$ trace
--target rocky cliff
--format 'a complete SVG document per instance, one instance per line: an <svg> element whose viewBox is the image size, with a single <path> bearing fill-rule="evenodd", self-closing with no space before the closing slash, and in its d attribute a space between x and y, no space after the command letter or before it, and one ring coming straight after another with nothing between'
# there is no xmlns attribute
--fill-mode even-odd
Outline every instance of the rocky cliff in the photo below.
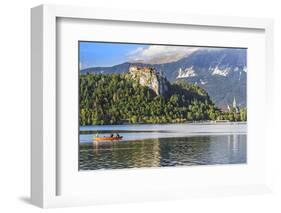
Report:
<svg viewBox="0 0 281 213"><path fill-rule="evenodd" d="M143 86L149 87L152 90L158 95L165 96L166 92L167 92L169 87L169 83L166 78L156 71L156 69L150 67L130 66L127 74L126 75L127 77L136 81Z"/></svg>

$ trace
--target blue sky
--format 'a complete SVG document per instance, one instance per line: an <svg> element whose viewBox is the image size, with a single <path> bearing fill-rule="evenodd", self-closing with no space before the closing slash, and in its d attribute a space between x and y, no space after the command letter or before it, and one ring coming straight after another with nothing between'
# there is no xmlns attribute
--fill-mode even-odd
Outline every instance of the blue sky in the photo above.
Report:
<svg viewBox="0 0 281 213"><path fill-rule="evenodd" d="M79 47L80 55L80 65L81 69L87 68L87 67L110 66L116 65L127 61L130 60L130 54L134 53L137 50L144 49L148 47L150 45L128 44L113 43L91 42L80 42L80 49Z"/></svg>

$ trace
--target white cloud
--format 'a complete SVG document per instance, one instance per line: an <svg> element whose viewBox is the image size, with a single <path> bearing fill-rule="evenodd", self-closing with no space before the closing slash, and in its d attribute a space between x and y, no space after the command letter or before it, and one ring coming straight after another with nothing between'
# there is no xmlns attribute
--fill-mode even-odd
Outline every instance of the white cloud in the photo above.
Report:
<svg viewBox="0 0 281 213"><path fill-rule="evenodd" d="M200 48L196 47L192 47L176 46L152 45L151 45L146 48L138 48L130 53L128 57L129 61L134 62L138 62L155 64L166 63L176 61L180 59L189 55Z"/></svg>

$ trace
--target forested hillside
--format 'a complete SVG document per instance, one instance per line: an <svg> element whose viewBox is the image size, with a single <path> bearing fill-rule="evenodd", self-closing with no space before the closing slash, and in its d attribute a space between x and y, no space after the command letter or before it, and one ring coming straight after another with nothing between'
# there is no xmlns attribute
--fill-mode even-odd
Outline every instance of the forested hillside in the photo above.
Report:
<svg viewBox="0 0 281 213"><path fill-rule="evenodd" d="M156 94L153 90L125 77L125 74L80 74L80 125L111 124L138 123L171 123L200 120L209 120L222 119L243 120L242 115L233 112L231 116L221 112L217 109L207 93L200 87L181 81L177 81L169 85L168 91L165 97Z"/></svg>

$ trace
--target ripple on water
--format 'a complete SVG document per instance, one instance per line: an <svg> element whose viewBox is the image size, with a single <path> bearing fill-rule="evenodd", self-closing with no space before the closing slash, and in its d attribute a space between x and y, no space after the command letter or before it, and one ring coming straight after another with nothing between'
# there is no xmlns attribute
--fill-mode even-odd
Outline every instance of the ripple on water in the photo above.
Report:
<svg viewBox="0 0 281 213"><path fill-rule="evenodd" d="M125 141L122 142L93 144L93 143L80 144L79 161L80 170L113 169L131 168L152 167L183 166L203 165L224 164L237 164L246 163L246 135L215 135L210 136L195 136L191 137L169 138L147 139L143 140Z"/></svg>

